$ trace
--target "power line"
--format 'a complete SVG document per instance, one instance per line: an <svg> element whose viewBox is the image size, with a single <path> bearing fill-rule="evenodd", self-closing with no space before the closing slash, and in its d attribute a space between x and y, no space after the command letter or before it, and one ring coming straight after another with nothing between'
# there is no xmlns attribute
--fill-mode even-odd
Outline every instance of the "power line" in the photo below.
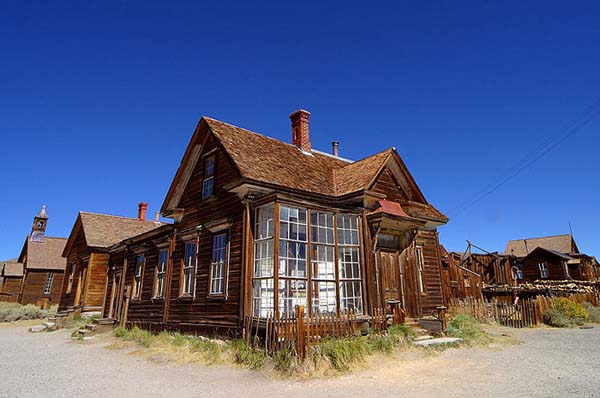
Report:
<svg viewBox="0 0 600 398"><path fill-rule="evenodd" d="M552 135L541 144L531 151L518 162L515 167L508 169L506 175L483 189L481 193L472 200L465 203L451 216L455 218L461 215L467 210L515 177L532 165L550 151L563 142L572 135L587 125L600 114L600 100L582 112L572 121L558 130L557 133Z"/></svg>

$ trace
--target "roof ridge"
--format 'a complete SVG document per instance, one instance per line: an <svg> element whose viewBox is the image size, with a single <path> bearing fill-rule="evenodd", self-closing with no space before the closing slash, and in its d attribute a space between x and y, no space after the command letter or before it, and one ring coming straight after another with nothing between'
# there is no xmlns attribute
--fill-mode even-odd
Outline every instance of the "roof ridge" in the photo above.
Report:
<svg viewBox="0 0 600 398"><path fill-rule="evenodd" d="M384 150L380 151L368 156L358 160L352 162L347 165L343 166L342 169L350 165L352 165L368 159L370 159L383 154L386 153L391 153L391 152L396 149L393 147L391 147Z"/></svg>
<svg viewBox="0 0 600 398"><path fill-rule="evenodd" d="M103 216L108 217L125 219L139 221L146 222L150 222L158 224L166 224L166 223L158 221L145 219L147 220L140 220L136 217L129 217L125 216L115 215L100 213L85 211L81 211L78 213L82 214L86 214Z"/></svg>
<svg viewBox="0 0 600 398"><path fill-rule="evenodd" d="M534 237L514 239L507 241L509 242L513 242L526 240L541 239L551 238L555 237L564 236L571 236L572 238L572 234L568 233L564 234L550 235L539 237Z"/></svg>
<svg viewBox="0 0 600 398"><path fill-rule="evenodd" d="M202 116L202 118L224 124L230 126L234 128L243 130L246 132L257 135L266 139L274 141L280 144L283 144L295 149L301 153L305 155L309 156L314 153L347 162L350 164L354 163L354 161L345 158L337 157L322 151L313 148L309 153L303 151L295 145L291 143L266 135L255 131L226 122L213 118L206 116Z"/></svg>

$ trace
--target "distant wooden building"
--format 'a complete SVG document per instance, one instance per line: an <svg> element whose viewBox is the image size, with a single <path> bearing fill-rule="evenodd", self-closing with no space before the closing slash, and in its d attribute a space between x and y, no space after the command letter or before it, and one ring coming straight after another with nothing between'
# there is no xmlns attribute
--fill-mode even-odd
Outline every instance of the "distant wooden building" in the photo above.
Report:
<svg viewBox="0 0 600 398"><path fill-rule="evenodd" d="M450 255L444 247L440 244L442 271L443 292L445 297L445 301L449 302L453 299L459 299L472 298L479 299L483 298L482 293L483 284L481 275L460 264L460 260Z"/></svg>
<svg viewBox="0 0 600 398"><path fill-rule="evenodd" d="M454 252L449 255L462 266L472 271L481 276L482 280L483 286L498 285L516 285L522 278L520 271L520 260L515 256L499 254L497 252L482 254L484 253L460 253Z"/></svg>
<svg viewBox="0 0 600 398"><path fill-rule="evenodd" d="M292 145L229 124L205 117L201 118L187 148L161 209L163 217L173 218L175 222L122 241L111 248L104 316L120 319L122 323L156 329L172 329L225 334L240 334L247 316L258 318L293 312L295 305L304 305L308 314L352 311L367 316L375 309L398 303L412 319L429 315L445 303L442 291L441 261L437 227L446 223L447 218L427 201L395 149L389 149L355 162L338 157L336 145L331 155L313 149L309 137L309 113L301 110L292 114Z"/></svg>
<svg viewBox="0 0 600 398"><path fill-rule="evenodd" d="M105 298L109 260L108 247L122 240L156 228L162 224L158 222L146 220L146 203L140 203L138 211L138 218L132 218L85 212L79 213L62 253L63 259L67 264L64 283L62 283L62 292L59 310L78 308L85 312L100 312Z"/></svg>
<svg viewBox="0 0 600 398"><path fill-rule="evenodd" d="M17 259L2 262L0 277L1 275L0 294L0 301L11 302L18 302L18 297L21 287L23 276L23 264L16 262Z"/></svg>
<svg viewBox="0 0 600 398"><path fill-rule="evenodd" d="M506 246L505 253L519 257L522 264L523 281L532 282L538 279L565 280L577 280L592 281L597 279L600 275L598 263L594 257L579 252L578 247L571 233L553 236L514 240L509 241Z"/></svg>
<svg viewBox="0 0 600 398"><path fill-rule="evenodd" d="M18 299L21 304L32 304L49 305L58 304L60 300L60 288L62 284L65 267L65 261L61 256L66 240L65 238L49 237L45 235L48 219L44 205L39 213L35 216L31 233L26 239L19 256L17 262L23 264L23 278Z"/></svg>

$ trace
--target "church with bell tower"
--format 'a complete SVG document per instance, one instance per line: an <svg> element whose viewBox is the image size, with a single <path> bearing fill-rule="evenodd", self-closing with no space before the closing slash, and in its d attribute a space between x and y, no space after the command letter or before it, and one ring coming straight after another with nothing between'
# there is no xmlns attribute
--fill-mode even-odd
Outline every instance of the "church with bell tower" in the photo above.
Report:
<svg viewBox="0 0 600 398"><path fill-rule="evenodd" d="M17 262L23 264L23 277L17 301L23 304L34 304L45 307L59 303L64 273L66 266L66 259L61 256L66 243L66 238L46 236L49 217L44 204L34 217L30 233L26 238Z"/></svg>

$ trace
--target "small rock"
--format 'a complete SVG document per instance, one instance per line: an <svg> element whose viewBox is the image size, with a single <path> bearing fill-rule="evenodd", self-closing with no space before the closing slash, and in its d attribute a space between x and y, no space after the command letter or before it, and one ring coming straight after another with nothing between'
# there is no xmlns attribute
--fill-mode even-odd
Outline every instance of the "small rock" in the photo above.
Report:
<svg viewBox="0 0 600 398"><path fill-rule="evenodd" d="M32 333L37 333L45 331L47 328L47 326L43 324L41 325L37 325L30 328L29 331Z"/></svg>

